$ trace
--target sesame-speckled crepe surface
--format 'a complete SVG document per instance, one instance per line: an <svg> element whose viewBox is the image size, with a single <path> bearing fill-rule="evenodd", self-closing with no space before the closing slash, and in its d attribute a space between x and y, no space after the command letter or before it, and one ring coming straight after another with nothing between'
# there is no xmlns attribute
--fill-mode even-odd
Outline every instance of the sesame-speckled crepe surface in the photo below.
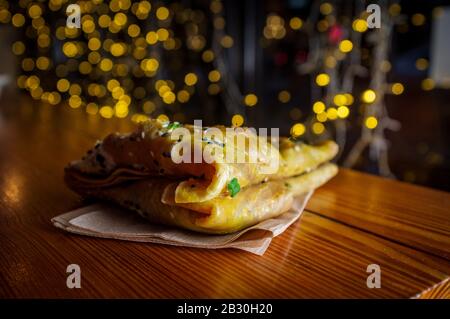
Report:
<svg viewBox="0 0 450 319"><path fill-rule="evenodd" d="M69 187L81 195L105 199L136 211L153 222L172 225L206 233L225 233L234 232L285 212L291 207L294 197L317 188L331 178L337 173L337 166L327 163L337 152L337 146L334 142L328 141L315 146L294 142L286 138L279 138L279 148L274 148L267 137L259 137L251 131L242 131L246 140L263 144L272 151L261 154L264 160L251 163L226 163L217 161L196 163L175 163L170 156L172 148L186 139L174 140L170 137L171 130L167 125L156 120L151 120L139 127L135 132L127 134L111 134L89 151L83 159L72 163L66 169L65 180ZM181 127L192 133L189 141L192 153L199 146L203 149L211 144L211 138L199 137L194 134L194 125L184 125ZM277 160L280 168L274 173L265 173L264 167ZM233 179L239 183L240 191L232 195L227 187ZM249 155L246 150L236 146L233 151L235 156L242 151L244 157ZM219 146L231 142L225 139L213 141ZM226 127L218 126L216 128L224 132Z"/></svg>
<svg viewBox="0 0 450 319"><path fill-rule="evenodd" d="M144 124L136 131L130 134L112 134L106 137L103 142L97 144L94 149L90 150L83 160L72 163L67 170L67 174L73 184L78 180L85 188L89 183L94 186L114 183L125 175L129 178L139 178L143 175L157 176L162 175L167 177L180 179L176 189L176 202L183 203L202 202L213 198L227 191L227 183L233 178L237 178L241 187L245 187L269 179L276 179L294 176L313 169L321 164L330 160L336 155L338 148L334 142L328 141L314 146L301 143L295 143L285 138L280 138L279 149L274 149L267 138L257 136L252 130L243 130L235 134L245 137L248 144L259 145L258 150L267 150L257 154L258 160L254 163L221 162L217 161L196 163L173 163L170 150L180 142L187 142L191 144L192 159L196 147L201 146L203 151L213 140L216 145L233 145L233 159L241 158L248 159L248 149L226 139L226 128L222 126L213 127L223 132L223 140L217 140L216 136L205 137L211 127L205 129L202 136L194 133L194 125L183 125L182 129L189 131L191 139L187 141L171 140L171 130L158 120L150 120ZM269 165L279 162L279 169L273 174L269 169Z"/></svg>

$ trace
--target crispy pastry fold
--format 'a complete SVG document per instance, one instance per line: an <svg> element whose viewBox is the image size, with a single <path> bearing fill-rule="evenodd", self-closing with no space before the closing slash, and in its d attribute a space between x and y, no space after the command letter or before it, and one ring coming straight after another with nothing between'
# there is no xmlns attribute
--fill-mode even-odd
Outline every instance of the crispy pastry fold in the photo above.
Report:
<svg viewBox="0 0 450 319"><path fill-rule="evenodd" d="M65 180L68 186L81 195L108 200L135 211L152 222L176 226L205 233L220 234L237 231L278 215L290 209L296 196L319 187L337 173L337 165L326 163L337 154L337 145L331 140L315 146L297 143L283 137L275 141L249 130L233 130L233 135L226 134L227 127L219 126L202 129L189 125L175 124L183 134L173 137L175 123L162 123L153 119L138 128L135 132L127 134L111 134L93 148L80 160L69 164L65 172ZM173 158L174 150L181 145L184 153L192 161L176 162ZM229 187L232 180L239 183L240 192L230 192ZM209 153L209 161L202 156L211 144L215 151ZM225 149L223 156L231 156L224 159L216 150ZM277 164L275 171L268 170L273 163ZM195 155L200 152L200 161L195 162ZM249 145L257 145L255 154ZM242 143L236 142L240 137ZM203 134L197 134L200 129Z"/></svg>
<svg viewBox="0 0 450 319"><path fill-rule="evenodd" d="M195 134L199 129L191 125L183 125L182 129L189 133L190 140L182 136L174 140L171 134L173 130L164 123L151 119L131 134L111 134L89 151L82 160L71 163L66 169L66 182L73 188L94 188L112 186L127 181L159 176L177 180L173 199L175 203L199 203L207 201L227 192L227 185L233 178L237 179L242 188L264 181L282 179L307 172L330 160L336 155L338 148L334 142L328 141L316 146L295 143L285 138L279 139L279 148L275 148L268 138L257 136L254 132L246 130L235 132L235 136L242 137L244 141L244 147L238 143L233 143L227 135L223 126L203 128L203 135ZM207 162L203 159L198 163L193 162L196 150L202 152L210 145L232 151L232 161L224 161L215 153L211 154L211 161ZM172 149L181 143L188 143L190 152L191 163L174 163L171 156ZM248 163L250 155L249 144L259 145L255 161ZM218 139L216 135L208 135L208 131L222 131L222 137ZM268 170L273 163L279 163L276 171ZM238 158L244 159L244 163L237 161ZM227 145L234 145L230 148L223 147Z"/></svg>

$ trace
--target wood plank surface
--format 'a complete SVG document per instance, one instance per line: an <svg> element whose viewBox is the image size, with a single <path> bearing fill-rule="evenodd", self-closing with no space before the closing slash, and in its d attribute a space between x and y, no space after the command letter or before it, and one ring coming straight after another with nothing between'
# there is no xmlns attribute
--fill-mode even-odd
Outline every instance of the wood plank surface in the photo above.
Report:
<svg viewBox="0 0 450 319"><path fill-rule="evenodd" d="M87 115L80 109L73 110L66 106L47 106L20 97L13 99L0 101L0 176L0 297L27 297L82 298L97 297L200 298L206 297L225 298L233 297L265 298L450 298L449 234L450 230L449 194L405 184L343 169L336 178L315 193L302 217L284 233L275 239L263 257L237 250L207 250L91 238L65 233L52 226L49 218L85 204L80 198L65 187L63 181L63 168L67 162L80 157L91 144L111 131L128 131L133 127L128 120L107 120ZM80 265L82 274L82 289L68 289L66 285L66 266L73 263ZM381 267L381 289L368 289L366 283L368 265L374 263Z"/></svg>
<svg viewBox="0 0 450 319"><path fill-rule="evenodd" d="M317 191L314 197L308 204L308 209L319 214L400 243L414 248L418 250L425 251L450 260L450 195L445 192L382 178L349 170L341 169L339 176Z"/></svg>

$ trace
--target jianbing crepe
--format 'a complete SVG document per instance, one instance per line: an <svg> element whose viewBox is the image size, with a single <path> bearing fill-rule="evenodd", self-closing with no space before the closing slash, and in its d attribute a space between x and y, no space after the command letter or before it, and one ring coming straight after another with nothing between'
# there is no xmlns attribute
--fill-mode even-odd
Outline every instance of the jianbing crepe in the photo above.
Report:
<svg viewBox="0 0 450 319"><path fill-rule="evenodd" d="M333 164L324 164L313 171L294 177L284 179L271 180L252 185L243 189L234 197L222 194L210 200L198 203L176 203L175 198L177 183L167 178L153 177L144 180L132 181L113 186L94 188L81 188L76 191L83 195L108 200L130 209L136 211L142 216L154 223L170 225L205 233L220 234L233 232L253 225L261 221L277 216L290 209L295 196L305 193L322 185L337 173L337 166Z"/></svg>
<svg viewBox="0 0 450 319"><path fill-rule="evenodd" d="M337 152L337 145L331 140L315 146L293 142L285 138L279 139L279 149L273 146L270 138L262 137L249 130L235 131L235 135L227 136L225 127L221 126L202 128L200 134L196 134L201 129L190 125L182 125L176 122L164 123L157 120L150 120L130 134L111 134L89 151L83 159L69 165L66 169L66 182L75 190L82 188L95 190L102 187L114 186L126 181L147 179L151 177L160 176L176 180L173 199L175 203L199 203L211 200L222 194L230 194L229 186L231 181L237 180L241 189L268 180L283 179L310 171L333 158ZM181 154L192 159L190 163L185 162L175 163L172 157L174 149L182 149L180 146L190 146L187 153ZM208 162L201 158L199 163L193 162L198 151L203 152L212 145L215 151L210 153ZM175 129L185 133L174 138L173 134ZM243 137L244 144L232 143L239 137ZM256 152L252 152L248 145L258 145ZM270 169L276 163L276 171ZM222 147L224 152L219 154ZM250 157L255 160L249 162ZM237 159L244 159L240 163ZM232 160L228 160L228 154Z"/></svg>

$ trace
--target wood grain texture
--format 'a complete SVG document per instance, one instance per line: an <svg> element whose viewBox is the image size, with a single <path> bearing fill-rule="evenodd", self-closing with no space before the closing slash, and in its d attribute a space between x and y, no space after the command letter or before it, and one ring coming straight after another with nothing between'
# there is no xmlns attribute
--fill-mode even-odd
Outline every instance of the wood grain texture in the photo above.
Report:
<svg viewBox="0 0 450 319"><path fill-rule="evenodd" d="M310 210L321 215L378 235L422 251L428 252L450 260L450 197L448 193L386 179L349 170L341 169L339 177L331 181L317 192L308 205Z"/></svg>
<svg viewBox="0 0 450 319"><path fill-rule="evenodd" d="M27 99L18 99L0 102L0 260L0 297L25 297L82 298L97 297L200 298L204 297L291 298L450 298L449 225L449 194L374 177L349 170L342 170L334 180L316 192L301 219L273 241L265 255L261 257L237 250L206 250L91 238L64 233L51 225L50 217L83 205L82 200L63 185L63 168L68 161L80 157L91 144L111 131L126 131L133 128L127 120L105 120L85 115L82 110L71 110L67 106L53 107L40 105ZM66 285L66 266L73 263L79 264L82 272L82 289L68 289ZM380 265L382 272L382 288L370 289L366 287L367 266L373 263Z"/></svg>

